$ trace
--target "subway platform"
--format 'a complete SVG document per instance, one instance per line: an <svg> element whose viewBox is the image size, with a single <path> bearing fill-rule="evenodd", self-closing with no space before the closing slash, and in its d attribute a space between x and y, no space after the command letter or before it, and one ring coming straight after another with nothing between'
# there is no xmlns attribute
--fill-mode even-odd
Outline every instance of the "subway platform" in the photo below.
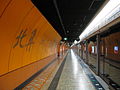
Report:
<svg viewBox="0 0 120 90"><path fill-rule="evenodd" d="M63 57L59 57L58 59L53 62L38 75L31 80L30 82L25 85L26 84L20 86L16 88L16 90L20 89L25 90L109 90L108 85L99 77L93 73L90 69L77 54L74 50L70 49Z"/></svg>
<svg viewBox="0 0 120 90"><path fill-rule="evenodd" d="M0 90L110 90L120 90L120 0L0 0Z"/></svg>

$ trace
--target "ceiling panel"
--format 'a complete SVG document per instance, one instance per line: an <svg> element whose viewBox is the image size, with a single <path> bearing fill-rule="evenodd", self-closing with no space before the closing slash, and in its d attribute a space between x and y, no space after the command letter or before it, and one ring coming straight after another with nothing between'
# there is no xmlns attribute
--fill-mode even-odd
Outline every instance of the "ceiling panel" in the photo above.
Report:
<svg viewBox="0 0 120 90"><path fill-rule="evenodd" d="M68 38L68 42L72 42L76 39L78 39L78 37L82 32L88 24L93 17L97 11L105 1L106 0L32 0L32 1L40 11L48 20L53 26L56 30L63 38L66 37ZM57 9L56 7L57 5Z"/></svg>

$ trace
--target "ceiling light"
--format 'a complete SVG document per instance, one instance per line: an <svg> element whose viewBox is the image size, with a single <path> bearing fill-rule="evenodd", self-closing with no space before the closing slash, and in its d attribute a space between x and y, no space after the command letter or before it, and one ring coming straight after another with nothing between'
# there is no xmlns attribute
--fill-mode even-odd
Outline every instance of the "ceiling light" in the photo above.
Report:
<svg viewBox="0 0 120 90"><path fill-rule="evenodd" d="M85 38L89 36L91 34L98 30L99 30L100 26L102 27L102 24L105 24L106 26L106 21L110 19L109 18L115 14L117 14L115 13L120 11L120 0L110 0L104 7L100 12L93 20L86 28L83 32L79 37L81 41Z"/></svg>
<svg viewBox="0 0 120 90"><path fill-rule="evenodd" d="M68 38L64 38L65 42L67 39Z"/></svg>

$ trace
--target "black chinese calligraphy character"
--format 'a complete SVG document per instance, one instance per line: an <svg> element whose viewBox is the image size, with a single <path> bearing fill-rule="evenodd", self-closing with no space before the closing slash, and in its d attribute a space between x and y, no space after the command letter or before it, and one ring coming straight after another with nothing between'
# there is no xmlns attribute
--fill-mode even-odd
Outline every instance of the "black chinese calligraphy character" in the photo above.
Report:
<svg viewBox="0 0 120 90"><path fill-rule="evenodd" d="M15 45L12 47L14 48L18 45L19 45L21 49L22 47L23 49L24 45L22 45L22 41L25 36L26 38L26 31L28 30L22 30L18 36L16 37L17 41Z"/></svg>
<svg viewBox="0 0 120 90"><path fill-rule="evenodd" d="M35 43L32 41L34 40L37 30L33 30L35 31L32 31L32 34L28 42L27 46Z"/></svg>
<svg viewBox="0 0 120 90"><path fill-rule="evenodd" d="M32 31L31 35L32 34L27 44L26 43L27 49L26 50L30 51L32 43L33 45L34 43L34 41L33 41L35 37L37 30L36 30ZM28 48L28 46L29 46L29 47Z"/></svg>

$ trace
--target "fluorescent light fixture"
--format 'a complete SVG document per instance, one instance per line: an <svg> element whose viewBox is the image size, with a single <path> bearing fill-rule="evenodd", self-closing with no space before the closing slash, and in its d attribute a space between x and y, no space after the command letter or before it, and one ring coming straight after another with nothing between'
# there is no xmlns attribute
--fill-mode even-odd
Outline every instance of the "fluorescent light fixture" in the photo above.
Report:
<svg viewBox="0 0 120 90"><path fill-rule="evenodd" d="M65 42L67 39L68 38L64 38Z"/></svg>
<svg viewBox="0 0 120 90"><path fill-rule="evenodd" d="M75 39L74 44L77 44L77 41Z"/></svg>
<svg viewBox="0 0 120 90"><path fill-rule="evenodd" d="M112 0L108 1L108 2L100 12L93 20L86 28L80 36L79 35L80 41L81 41L88 36L98 30L98 28L96 27L98 27L102 24L104 24L102 23L107 21L105 20L107 20L117 12L120 12L119 9L120 11L120 0Z"/></svg>
<svg viewBox="0 0 120 90"><path fill-rule="evenodd" d="M70 46L72 47L80 42L80 41L75 40L73 44Z"/></svg>

